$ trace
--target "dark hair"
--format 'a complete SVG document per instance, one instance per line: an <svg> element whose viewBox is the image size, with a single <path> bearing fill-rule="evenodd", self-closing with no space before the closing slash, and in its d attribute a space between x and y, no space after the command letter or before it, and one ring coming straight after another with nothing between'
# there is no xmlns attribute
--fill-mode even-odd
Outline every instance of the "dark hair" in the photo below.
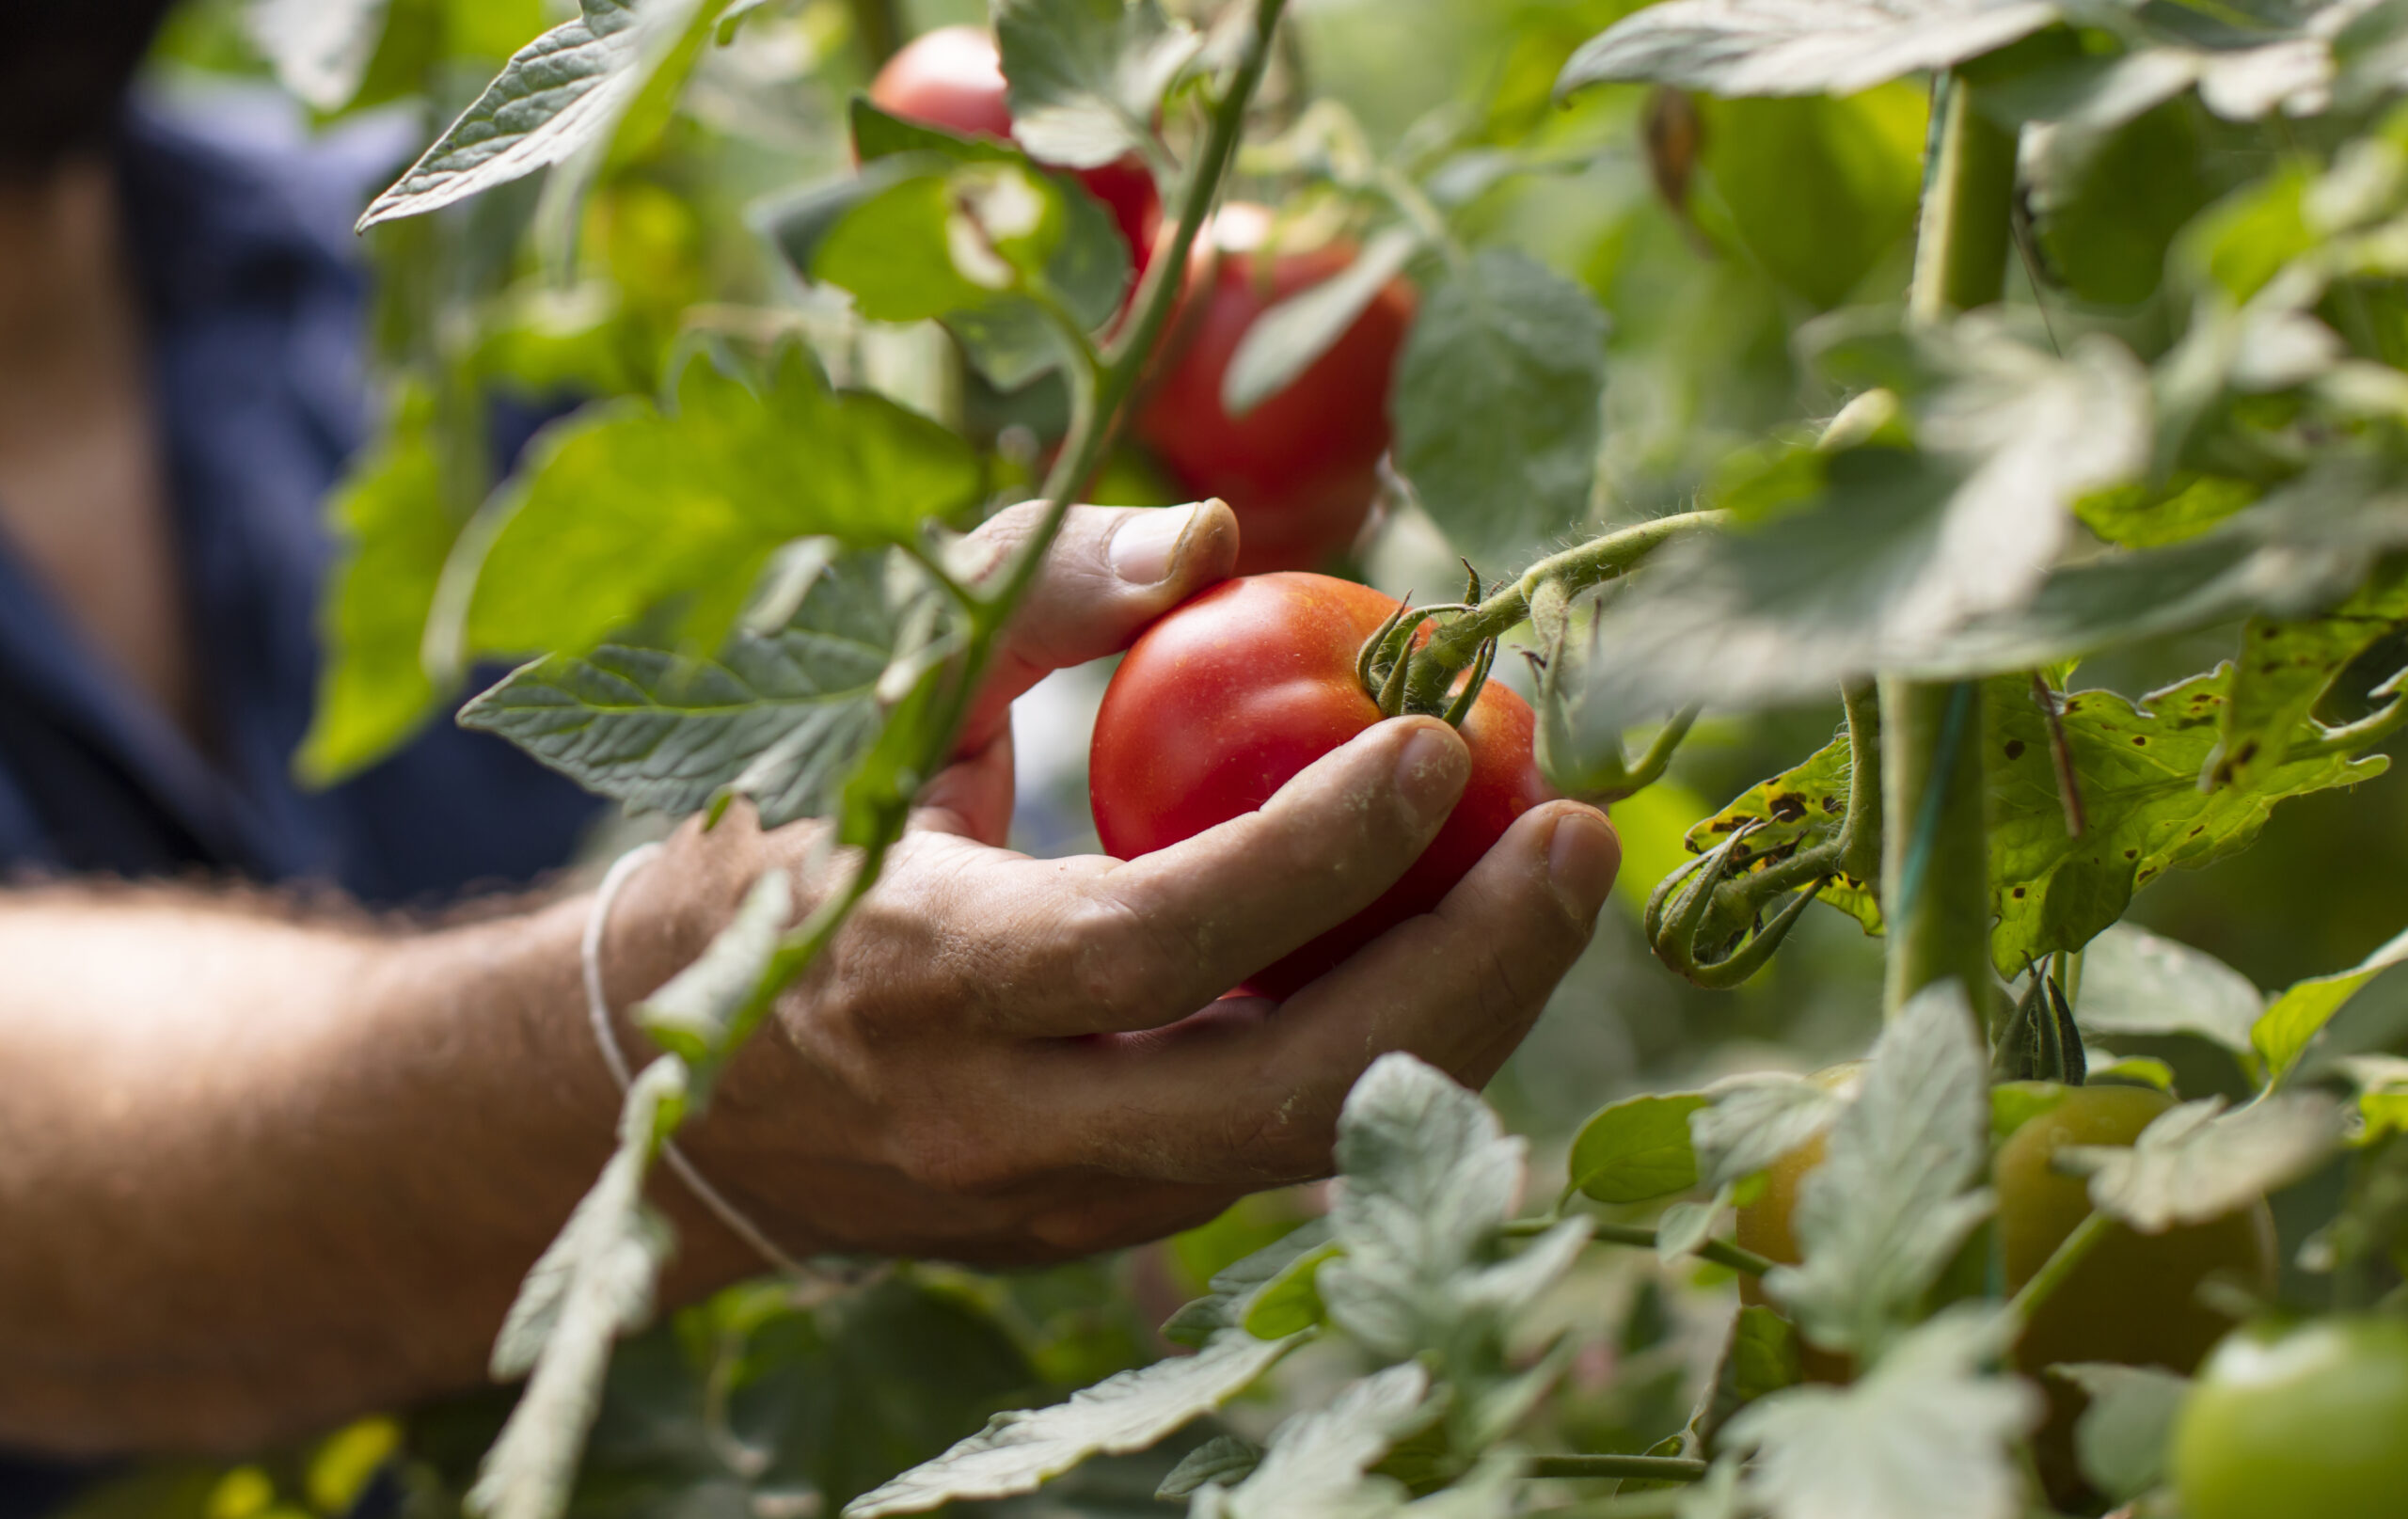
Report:
<svg viewBox="0 0 2408 1519"><path fill-rule="evenodd" d="M112 134L125 91L173 0L0 0L0 176L43 172L74 152L106 146Z"/></svg>

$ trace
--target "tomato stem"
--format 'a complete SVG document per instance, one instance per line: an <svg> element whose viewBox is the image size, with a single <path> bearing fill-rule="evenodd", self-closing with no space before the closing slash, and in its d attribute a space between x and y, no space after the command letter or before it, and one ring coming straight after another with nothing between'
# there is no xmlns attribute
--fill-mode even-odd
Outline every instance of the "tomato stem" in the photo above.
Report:
<svg viewBox="0 0 2408 1519"><path fill-rule="evenodd" d="M1414 657L1415 671L1407 703L1418 706L1435 704L1451 684L1454 676L1473 663L1481 645L1529 620L1531 596L1542 583L1557 582L1568 595L1626 572L1669 540L1722 525L1727 514L1716 509L1665 516L1604 535L1589 543L1540 561L1510 586L1495 593L1460 617L1442 623Z"/></svg>
<svg viewBox="0 0 2408 1519"><path fill-rule="evenodd" d="M1880 712L1877 687L1871 680L1859 678L1845 682L1842 693L1850 750L1850 788L1842 834L1840 870L1853 879L1879 890L1882 847L1880 738Z"/></svg>
<svg viewBox="0 0 2408 1519"><path fill-rule="evenodd" d="M2115 1226L2114 1218L2094 1210L2064 1239L2042 1266L2009 1301L2007 1307L2020 1324L2029 1324L2041 1305L2061 1287Z"/></svg>
<svg viewBox="0 0 2408 1519"><path fill-rule="evenodd" d="M1984 720L1979 686L1969 681L1931 684L1884 677L1878 689L1883 797L1882 898L1889 927L1885 1006L1893 1014L1926 984L1958 979L1978 1012L1986 1012L1990 977ZM1942 323L1950 312L1995 303L2004 285L2015 188L2017 136L1979 112L1972 85L1958 75L1943 74L1935 87L1935 129L1909 311L1911 321Z"/></svg>
<svg viewBox="0 0 2408 1519"><path fill-rule="evenodd" d="M1770 1271L1777 1262L1721 1239L1708 1239L1696 1252L1700 1258L1747 1274L1760 1276ZM1657 1246L1657 1231L1648 1226L1595 1221L1592 1227L1591 1242L1652 1250ZM1500 1230L1506 1238L1527 1238L1543 1234L1562 1221L1558 1216L1511 1220Z"/></svg>
<svg viewBox="0 0 2408 1519"><path fill-rule="evenodd" d="M1631 1479L1685 1483L1703 1480L1710 1465L1705 1460L1685 1457L1604 1454L1539 1455L1529 1458L1525 1475L1533 1478L1555 1479Z"/></svg>

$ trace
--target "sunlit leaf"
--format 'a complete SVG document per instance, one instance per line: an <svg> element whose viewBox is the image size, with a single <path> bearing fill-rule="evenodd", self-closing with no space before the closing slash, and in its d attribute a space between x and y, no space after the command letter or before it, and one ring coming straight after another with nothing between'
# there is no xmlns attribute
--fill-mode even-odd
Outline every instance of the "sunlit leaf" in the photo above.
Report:
<svg viewBox="0 0 2408 1519"><path fill-rule="evenodd" d="M1591 1117L1576 1137L1568 1165L1572 1185L1594 1199L1613 1204L1644 1201L1687 1191L1699 1181L1698 1159L1690 1138L1690 1116L1710 1101L1703 1093L1647 1095L1609 1105Z"/></svg>
<svg viewBox="0 0 2408 1519"><path fill-rule="evenodd" d="M2273 1080L2279 1081L2290 1074L2314 1038L2355 994L2385 970L2408 958L2408 931L2379 947L2353 970L2301 981L2283 991L2254 1025L2250 1037Z"/></svg>
<svg viewBox="0 0 2408 1519"><path fill-rule="evenodd" d="M2408 620L2408 559L2387 559L2366 584L2332 610L2306 620L2255 619L2243 629L2240 655L2220 732L2222 752L2210 777L2212 783L2249 785L2278 768L2335 677L2364 651Z"/></svg>
<svg viewBox="0 0 2408 1519"><path fill-rule="evenodd" d="M1109 164L1147 143L1164 93L1199 50L1202 40L1188 27L1169 21L1152 0L1000 0L992 10L1016 139L1045 162L1084 168Z"/></svg>
<svg viewBox="0 0 2408 1519"><path fill-rule="evenodd" d="M2203 1037L2246 1056L2251 1051L2251 1031L2266 1008L2266 998L2248 979L2205 952L2120 923L2092 940L2084 952L2076 1014L2085 1034L2188 1035Z"/></svg>
<svg viewBox="0 0 2408 1519"><path fill-rule="evenodd" d="M635 1016L647 1034L697 1072L713 1068L730 1053L730 1035L743 1007L756 997L782 934L793 914L793 889L785 868L778 865L764 872L732 916L700 956L635 1007Z"/></svg>
<svg viewBox="0 0 2408 1519"><path fill-rule="evenodd" d="M1269 308L1255 319L1235 349L1223 378L1222 403L1231 416L1243 415L1292 383L1340 338L1422 246L1422 236L1408 229L1391 227L1371 239L1342 271Z"/></svg>
<svg viewBox="0 0 2408 1519"><path fill-rule="evenodd" d="M384 32L389 0L252 0L246 17L250 37L275 67L278 82L303 103L321 112L338 111L356 94Z"/></svg>
<svg viewBox="0 0 2408 1519"><path fill-rule="evenodd" d="M1910 73L1939 69L1996 50L2054 21L2060 9L2052 0L1837 0L1804 5L1789 0L1673 0L1640 10L1583 45L1567 63L1557 86L1559 94L1598 82L1652 80L1723 96L1851 94Z"/></svg>
<svg viewBox="0 0 2408 1519"><path fill-rule="evenodd" d="M2338 1148L2341 1136L2338 1104L2321 1092L2275 1093L2226 1114L2221 1098L2180 1104L2153 1120L2131 1147L2070 1146L2058 1151L2053 1163L2069 1173L2087 1176L2093 1205L2143 1233L2157 1234L2178 1225L2200 1224L2222 1216L2306 1176Z"/></svg>
<svg viewBox="0 0 2408 1519"><path fill-rule="evenodd" d="M1424 1425L1436 1411L1424 1402L1431 1387L1428 1371L1410 1360L1345 1386L1326 1406L1294 1415L1274 1432L1255 1471L1232 1488L1204 1490L1194 1511L1196 1519L1337 1519L1362 1512L1367 1503L1384 1497L1393 1504L1404 1497L1401 1485L1385 1477L1366 1477L1368 1471L1398 1440Z"/></svg>
<svg viewBox="0 0 2408 1519"><path fill-rule="evenodd" d="M1846 1108L1844 1094L1820 1082L1779 1073L1734 1077L1708 1089L1709 1105L1693 1114L1689 1121L1699 1171L1706 1183L1719 1188L1763 1170L1825 1132Z"/></svg>
<svg viewBox="0 0 2408 1519"><path fill-rule="evenodd" d="M2165 1458L2177 1413L2190 1386L2188 1379L2162 1369L2099 1363L2052 1366L2048 1373L2077 1385L2089 1400L2076 1428L2076 1450L2084 1477L2113 1501L2129 1501L2159 1485L2163 1479Z"/></svg>

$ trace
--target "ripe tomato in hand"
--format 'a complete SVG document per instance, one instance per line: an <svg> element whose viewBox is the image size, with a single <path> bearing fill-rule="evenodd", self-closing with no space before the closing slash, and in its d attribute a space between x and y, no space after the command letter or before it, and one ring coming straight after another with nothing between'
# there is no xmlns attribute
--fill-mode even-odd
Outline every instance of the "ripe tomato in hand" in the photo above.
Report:
<svg viewBox="0 0 2408 1519"><path fill-rule="evenodd" d="M2309 1321L2293 1329L2254 1325L2233 1332L2212 1353L2178 1416L2169 1452L2172 1478L2186 1519L2394 1519L2408 1503L2408 1322L2395 1317L2344 1316Z"/></svg>
<svg viewBox="0 0 2408 1519"><path fill-rule="evenodd" d="M1145 633L1126 656L1106 691L1094 730L1089 786L1094 815L1104 849L1124 859L1158 850L1260 806L1294 774L1383 720L1377 704L1356 680L1359 647L1398 607L1388 596L1351 582L1312 574L1280 573L1226 581L1180 606ZM1532 760L1533 713L1518 695L1491 681L1460 728L1471 753L1471 770L1460 801L1418 862L1373 905L1249 978L1244 990L1284 999L1403 919L1430 911L1524 811L1553 797Z"/></svg>
<svg viewBox="0 0 2408 1519"><path fill-rule="evenodd" d="M1336 275L1354 260L1355 249L1344 242L1264 255L1271 215L1263 207L1240 203L1222 207L1195 252L1171 338L1179 346L1158 373L1133 422L1134 432L1193 494L1228 500L1242 525L1239 574L1315 567L1354 540L1377 495L1376 463L1390 442L1387 400L1394 364L1416 310L1413 287L1401 277L1390 281L1341 337L1289 385L1238 418L1222 404L1224 377L1244 336L1266 309Z"/></svg>
<svg viewBox="0 0 2408 1519"><path fill-rule="evenodd" d="M924 33L897 51L879 71L869 91L871 102L890 115L964 134L1009 141L1014 134L996 42L989 32L975 25L957 24ZM1096 168L1077 171L1076 178L1108 209L1129 245L1134 265L1141 273L1149 257L1161 216L1160 197L1151 173L1140 159L1133 155Z"/></svg>

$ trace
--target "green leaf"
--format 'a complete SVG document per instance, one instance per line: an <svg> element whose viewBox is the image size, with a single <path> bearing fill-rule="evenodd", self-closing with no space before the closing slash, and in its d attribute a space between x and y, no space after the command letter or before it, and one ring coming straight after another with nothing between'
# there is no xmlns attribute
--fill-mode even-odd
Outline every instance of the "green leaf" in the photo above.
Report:
<svg viewBox="0 0 2408 1519"><path fill-rule="evenodd" d="M694 17L724 0L660 0L640 6L633 0L583 0L582 15L551 29L515 54L502 72L403 177L372 202L357 224L362 230L382 222L437 210L569 158L608 139L655 75L676 51Z"/></svg>
<svg viewBox="0 0 2408 1519"><path fill-rule="evenodd" d="M2041 1416L2041 1401L2031 1385L1993 1369L2004 1358L2015 1326L2004 1313L1966 1305L1947 1309L1903 1337L1865 1376L1844 1389L1812 1385L1774 1393L1740 1412L1725 1430L1724 1448L1754 1455L1749 1491L1773 1513L1790 1519L1925 1519L1943 1513L1960 1519L2016 1519L2024 1512L2022 1470L2014 1448Z"/></svg>
<svg viewBox="0 0 2408 1519"><path fill-rule="evenodd" d="M2264 492L2253 483L2185 471L2162 489L2142 482L2115 487L2080 498L2074 505L2078 517L2091 531L2109 542L2134 548L2153 547L2196 537L2258 499Z"/></svg>
<svg viewBox="0 0 2408 1519"><path fill-rule="evenodd" d="M1403 345L1391 401L1397 466L1411 479L1424 504L1456 546L1476 558L1510 558L1578 521L1587 511L1601 437L1607 320L1590 293L1521 253L1486 248L1429 296Z"/></svg>
<svg viewBox="0 0 2408 1519"><path fill-rule="evenodd" d="M2215 190L2201 162L2203 143L2194 106L2178 99L2099 134L2078 157L2062 151L2043 158L2052 170L2032 181L2036 239L2048 263L2066 288L2083 300L2110 305L2136 304L2156 293L2164 279L2168 251L2178 232L2215 198Z"/></svg>
<svg viewBox="0 0 2408 1519"><path fill-rule="evenodd" d="M714 647L772 550L794 539L825 535L855 547L915 542L927 521L958 521L977 504L981 469L970 446L939 424L876 395L828 391L805 360L789 355L761 396L701 363L688 367L673 412L633 399L589 407L543 435L522 497L484 553L467 619L467 642L476 652L581 654L676 595L696 598L691 641Z"/></svg>
<svg viewBox="0 0 2408 1519"><path fill-rule="evenodd" d="M1801 1348L1796 1327L1770 1307L1758 1305L1742 1305L1735 1317L1706 1400L1691 1425L1703 1448L1713 1449L1730 1420L1747 1406L1802 1381Z"/></svg>
<svg viewBox="0 0 2408 1519"><path fill-rule="evenodd" d="M767 827L836 811L846 783L883 730L888 708L879 688L889 671L924 656L932 633L933 593L920 579L890 573L886 555L870 553L838 561L823 572L785 626L769 635L735 633L716 661L659 650L609 645L581 657L555 656L522 668L464 707L463 725L500 734L580 783L630 807L681 816L700 811L726 793L750 798Z"/></svg>
<svg viewBox="0 0 2408 1519"><path fill-rule="evenodd" d="M852 293L861 314L878 321L912 323L984 307L1040 273L1062 240L1065 212L1060 192L1048 179L1008 161L981 161L946 168L940 162L935 171L910 174L871 194L829 229L812 256L813 276Z"/></svg>
<svg viewBox="0 0 2408 1519"><path fill-rule="evenodd" d="M1340 1113L1335 1154L1341 1179L1330 1214L1334 1235L1347 1254L1321 1267L1317 1281L1333 1321L1377 1350L1400 1357L1446 1342L1466 1326L1465 1309L1505 1305L1497 1299L1543 1288L1551 1277L1523 1265L1523 1260L1557 1265L1561 1243L1550 1235L1518 1258L1493 1267L1481 1263L1518 1195L1524 1173L1526 1142L1504 1134L1496 1117L1477 1097L1421 1061L1392 1052L1374 1062L1357 1082Z"/></svg>
<svg viewBox="0 0 2408 1519"><path fill-rule="evenodd" d="M249 38L274 66L278 83L309 108L325 114L339 111L356 96L385 32L389 0L252 0L245 18Z"/></svg>
<svg viewBox="0 0 2408 1519"><path fill-rule="evenodd" d="M1295 1281L1301 1261L1310 1258L1316 1271L1332 1235L1327 1217L1308 1221L1279 1239L1214 1274L1208 1285L1209 1295L1183 1305L1163 1327L1163 1336L1173 1343L1198 1347L1218 1331L1242 1326L1261 1296L1273 1286Z"/></svg>
<svg viewBox="0 0 2408 1519"><path fill-rule="evenodd" d="M1824 310L1844 304L1912 231L1921 188L1928 90L1902 83L1846 98L1704 100L1702 165L1711 179L1713 197L1697 198L1697 215L1711 231L1722 229L1717 210L1727 210L1731 233L1779 284Z"/></svg>
<svg viewBox="0 0 2408 1519"><path fill-rule="evenodd" d="M1232 416L1241 416L1291 385L1341 337L1423 245L1422 236L1409 229L1396 226L1383 230L1340 272L1285 299L1259 315L1243 336L1224 373L1222 394L1224 408Z"/></svg>
<svg viewBox="0 0 2408 1519"><path fill-rule="evenodd" d="M1287 1519L1291 1516L1338 1515L1402 1505L1405 1490L1392 1479L1365 1474L1399 1440L1426 1425L1437 1411L1431 1399L1429 1371L1409 1360L1349 1385L1324 1406L1294 1415L1275 1431L1255 1471L1235 1487L1202 1489L1192 1512L1196 1519Z"/></svg>
<svg viewBox="0 0 2408 1519"><path fill-rule="evenodd" d="M957 163L981 162L1023 163L1026 156L1011 145L987 136L957 134L933 125L898 117L882 110L864 96L857 96L849 103L848 117L856 153L863 166L890 156L937 154Z"/></svg>
<svg viewBox="0 0 2408 1519"><path fill-rule="evenodd" d="M731 1038L742 1010L756 998L794 907L792 887L784 867L766 869L730 919L695 960L636 1005L633 1015L654 1040L697 1073L713 1071L732 1052Z"/></svg>
<svg viewBox="0 0 2408 1519"><path fill-rule="evenodd" d="M2280 767L2336 676L2365 651L2408 620L2408 558L2394 557L2384 562L2370 579L2333 610L2307 620L2254 618L2243 631L2240 657L2220 729L2221 754L2208 776L2211 784L2256 784Z"/></svg>
<svg viewBox="0 0 2408 1519"><path fill-rule="evenodd" d="M2266 998L2249 979L2204 952L2122 923L2110 927L2090 941L2083 954L2077 1015L2085 1034L2188 1035L2205 1038L2246 1057L2252 1053L2251 1033L2266 1008Z"/></svg>
<svg viewBox="0 0 2408 1519"><path fill-rule="evenodd" d="M1727 836L1752 822L1754 830L1731 854L1733 870L1755 874L1798 853L1838 837L1845 823L1853 768L1851 748L1844 732L1804 762L1751 788L1722 810L1692 826L1685 838L1691 853L1702 853L1720 844ZM1826 886L1818 900L1857 919L1869 933L1880 931L1877 882L1859 880L1842 874Z"/></svg>
<svg viewBox="0 0 2408 1519"><path fill-rule="evenodd" d="M484 1519L561 1519L581 1454L599 1404L612 1343L651 1318L657 1274L671 1253L670 1226L643 1200L643 1180L663 1136L674 1127L685 1101L684 1068L666 1056L642 1071L626 1096L619 1147L561 1233L531 1270L496 1341L491 1369L497 1380L530 1378L501 1433L485 1457L467 1506Z"/></svg>
<svg viewBox="0 0 2408 1519"><path fill-rule="evenodd" d="M1706 1184L1721 1189L1765 1169L1827 1131L1846 1108L1846 1100L1840 1092L1819 1082L1776 1072L1729 1078L1708 1089L1709 1105L1691 1116L1689 1125L1699 1170Z"/></svg>
<svg viewBox="0 0 2408 1519"><path fill-rule="evenodd" d="M1343 1255L1343 1248L1332 1240L1289 1261L1277 1274L1246 1295L1240 1321L1245 1330L1259 1338L1274 1339L1321 1326L1326 1316L1315 1280L1321 1265Z"/></svg>
<svg viewBox="0 0 2408 1519"><path fill-rule="evenodd" d="M325 591L320 613L324 655L311 726L294 759L295 774L309 786L328 785L368 766L399 745L432 714L440 694L421 660L422 640L443 566L460 526L449 502L430 398L415 390L402 397L388 435L354 467L327 506L345 552Z"/></svg>
<svg viewBox="0 0 2408 1519"><path fill-rule="evenodd" d="M1167 1501L1185 1497L1206 1485L1232 1486L1252 1473L1261 1464L1262 1449L1251 1442L1233 1435L1216 1435L1183 1457L1158 1487L1155 1497Z"/></svg>
<svg viewBox="0 0 2408 1519"><path fill-rule="evenodd" d="M1039 160L1078 168L1097 167L1146 148L1165 92L1200 50L1202 40L1183 24L1170 22L1154 0L996 0L992 11L1015 137Z"/></svg>
<svg viewBox="0 0 2408 1519"><path fill-rule="evenodd" d="M1807 1337L1827 1348L1865 1353L1882 1347L1894 1327L1907 1321L1965 1238L1992 1210L1993 1195L1973 1186L1988 1165L1988 1056L1963 987L1949 981L1925 988L1893 1018L1877 1042L1859 1096L1842 1112L1825 1137L1826 1160L1802 1181L1793 1225L1805 1258L1799 1266L1778 1266L1764 1278L1766 1290L1788 1309Z"/></svg>
<svg viewBox="0 0 2408 1519"><path fill-rule="evenodd" d="M1625 18L1575 52L1557 83L1559 96L1597 82L1645 81L1672 84L1719 96L1849 95L1907 74L1933 71L1995 51L2056 20L2059 8L2050 0L1829 0L1811 6L1785 5L1777 0L1670 0Z"/></svg>
<svg viewBox="0 0 2408 1519"><path fill-rule="evenodd" d="M1212 1337L1197 1353L1117 1374L1049 1408L996 1415L981 1432L847 1505L845 1519L876 1519L879 1515L924 1511L952 1501L999 1497L1029 1491L1094 1455L1142 1449L1236 1395L1299 1342L1296 1337L1267 1342L1232 1329Z"/></svg>
<svg viewBox="0 0 2408 1519"><path fill-rule="evenodd" d="M2404 932L2377 949L2353 970L2297 982L2275 999L2252 1028L2249 1040L2264 1063L2270 1081L2277 1084L2289 1076L2312 1041L2351 999L2384 971L2408 958L2408 932Z"/></svg>
<svg viewBox="0 0 2408 1519"><path fill-rule="evenodd" d="M2113 1502L2129 1501L2158 1486L2165 1478L2164 1462L2175 1419L2191 1384L2187 1378L2162 1369L2099 1363L2052 1365L2049 1373L2078 1385L2089 1400L2075 1430L2076 1451L2084 1477Z"/></svg>
<svg viewBox="0 0 2408 1519"><path fill-rule="evenodd" d="M2124 915L2135 890L2170 868L2201 866L2248 847L2281 799L2360 782L2382 772L2385 761L2334 754L2288 761L2253 786L2201 791L2200 779L2215 748L2231 673L2228 666L2147 696L2137 707L2109 690L2084 690L2063 700L2061 720L2081 784L2085 831L2079 839L2069 838L2056 787L2047 719L2031 698L2028 683L2007 677L1990 684L1988 697L1993 904L2000 917L1992 935L1993 963L2006 975L2052 952L2079 949Z"/></svg>
<svg viewBox="0 0 2408 1519"><path fill-rule="evenodd" d="M2204 1223L2224 1216L2308 1175L2340 1147L2340 1112L2336 1100L2321 1092L2283 1092L2266 1096L2227 1114L2221 1097L2184 1103L2158 1116L2130 1147L2077 1146L2059 1150L2052 1163L2069 1174L2087 1176L2093 1206L2146 1234L2157 1234L2176 1226Z"/></svg>
<svg viewBox="0 0 2408 1519"><path fill-rule="evenodd" d="M1698 1184L1698 1158L1690 1138L1690 1116L1711 1100L1702 1093L1644 1095L1608 1106L1591 1117L1575 1139L1569 1162L1571 1185L1593 1199L1611 1204L1642 1202L1685 1192Z"/></svg>

